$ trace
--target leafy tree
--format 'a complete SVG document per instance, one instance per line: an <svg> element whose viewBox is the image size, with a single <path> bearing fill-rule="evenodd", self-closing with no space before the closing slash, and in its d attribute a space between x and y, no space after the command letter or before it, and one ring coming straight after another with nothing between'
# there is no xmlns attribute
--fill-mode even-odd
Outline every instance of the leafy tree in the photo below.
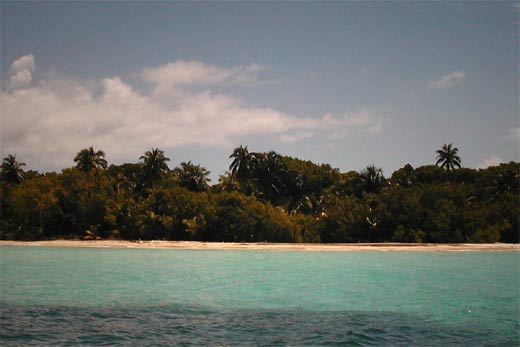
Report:
<svg viewBox="0 0 520 347"><path fill-rule="evenodd" d="M485 171L490 174L488 174L487 180L484 184L490 191L493 196L498 196L502 194L510 192L518 194L520 187L520 164L512 162L507 164L501 164L498 166L489 168Z"/></svg>
<svg viewBox="0 0 520 347"><path fill-rule="evenodd" d="M414 186L421 185L428 185L445 182L447 177L446 171L439 167L435 165L426 165L415 168L414 173L415 182Z"/></svg>
<svg viewBox="0 0 520 347"><path fill-rule="evenodd" d="M115 223L115 217L112 216L118 204L123 200L130 200L130 196L125 194L126 190L124 187L125 177L118 175L111 176L107 170L101 173L90 171L85 173L76 168L64 170L60 176L60 181L63 187L64 192L62 196L62 207L65 219L64 224L68 226L66 232L75 232L78 236L83 237L88 230L97 236L108 236L111 230L116 228Z"/></svg>
<svg viewBox="0 0 520 347"><path fill-rule="evenodd" d="M304 211L309 214L309 208L316 201L330 193L334 187L340 185L340 175L339 170L333 168L327 164L318 165L311 162L285 156L280 158L287 169L282 177L283 185L283 198L289 212Z"/></svg>
<svg viewBox="0 0 520 347"><path fill-rule="evenodd" d="M63 219L63 213L60 201L64 192L58 175L54 174L48 174L24 182L16 186L11 193L11 214L17 227L14 231L15 238L26 240L33 239L50 238L58 233L61 228L61 222Z"/></svg>
<svg viewBox="0 0 520 347"><path fill-rule="evenodd" d="M94 169L107 169L107 162L104 158L106 154L101 150L95 151L91 145L88 149L83 149L75 156L74 161L78 169L84 172L88 172Z"/></svg>
<svg viewBox="0 0 520 347"><path fill-rule="evenodd" d="M318 221L317 228L319 231L321 242L369 242L370 226L366 219L368 215L368 208L367 204L353 196L339 197L341 196L331 196L327 202L326 211L326 215Z"/></svg>
<svg viewBox="0 0 520 347"><path fill-rule="evenodd" d="M457 155L458 151L458 148L452 147L452 143L448 144L444 144L441 149L436 151L437 155L436 160L437 158L436 165L441 164L441 167L445 169L449 172L454 171L455 167L460 168L461 166L461 158Z"/></svg>
<svg viewBox="0 0 520 347"><path fill-rule="evenodd" d="M280 155L273 151L265 153L254 153L253 156L251 177L257 189L256 194L260 197L271 201L279 197L283 184L283 176L286 172L286 168L282 160Z"/></svg>
<svg viewBox="0 0 520 347"><path fill-rule="evenodd" d="M212 191L217 192L222 192L239 191L240 189L240 185L235 175L227 171L224 175L220 175L219 178L219 182L216 186L215 184L212 188Z"/></svg>
<svg viewBox="0 0 520 347"><path fill-rule="evenodd" d="M299 173L294 175L289 173L285 178L285 185L288 197L287 210L290 214L294 214L303 210L309 205L310 198L306 193L304 189L304 177Z"/></svg>
<svg viewBox="0 0 520 347"><path fill-rule="evenodd" d="M398 170L393 173L390 180L391 184L404 187L408 187L412 186L415 182L415 174L414 169L410 164L406 164L404 167Z"/></svg>
<svg viewBox="0 0 520 347"><path fill-rule="evenodd" d="M179 186L172 180L166 180L152 189L149 195L142 203L137 216L137 227L138 237L145 239L161 238L179 240L204 239L205 223L206 216L210 214L213 207L213 202L209 195L205 192L195 192Z"/></svg>
<svg viewBox="0 0 520 347"><path fill-rule="evenodd" d="M233 165L235 172L222 175L218 185L209 188L206 169L187 161L170 172L163 152L154 148L141 157L142 163L113 165L107 170L93 170L104 166L98 162L85 172L79 166L51 174L43 174L33 171L24 173L13 155L5 158L1 169L0 220L0 238L21 239L46 239L58 237L80 238L85 236L139 239L202 240L206 241L341 242L519 242L520 218L520 163L513 162L479 170L464 168L458 169L429 165L414 168L407 165L393 173L388 185L380 169L371 166L359 173L355 171L342 173L326 164L317 165L309 161L281 156L274 152L249 153L246 147L240 147L233 158L242 157L247 163L240 180L237 176L241 165ZM18 176L6 173L16 171Z"/></svg>
<svg viewBox="0 0 520 347"><path fill-rule="evenodd" d="M189 161L187 162L182 162L180 166L181 167L177 167L173 170L173 174L180 186L188 188L189 190L197 192L206 191L209 187L208 182L209 184L210 180L208 176L210 172L203 167L199 165L194 165Z"/></svg>
<svg viewBox="0 0 520 347"><path fill-rule="evenodd" d="M334 188L337 195L345 197L345 196L349 196L353 195L357 197L357 198L361 198L363 191L363 184L359 172L352 170L345 173L340 173L338 181Z"/></svg>
<svg viewBox="0 0 520 347"><path fill-rule="evenodd" d="M4 158L1 166L0 173L1 180L7 183L15 185L18 184L24 180L24 172L21 166L25 166L25 163L18 162L16 159L16 155L9 154L8 156Z"/></svg>
<svg viewBox="0 0 520 347"><path fill-rule="evenodd" d="M253 157L252 153L249 153L247 146L243 147L243 146L236 147L233 152L229 157L234 159L230 165L229 169L232 174L240 180L244 180L250 175L252 167L252 161Z"/></svg>
<svg viewBox="0 0 520 347"><path fill-rule="evenodd" d="M237 192L226 193L218 194L215 198L215 210L207 218L206 231L207 239L214 241L253 242L262 242L267 240L273 242L291 242L295 240L295 235L299 234L297 224L293 221L289 215L274 207L269 202L264 203L250 196L246 196Z"/></svg>
<svg viewBox="0 0 520 347"><path fill-rule="evenodd" d="M386 184L386 180L381 169L371 165L365 168L360 174L360 178L364 188L364 191L368 193L376 193L380 191Z"/></svg>
<svg viewBox="0 0 520 347"><path fill-rule="evenodd" d="M140 186L143 176L143 166L139 164L126 163L117 166L112 164L108 169L108 174L112 177L116 178L118 189L124 189L131 190L137 192L139 191Z"/></svg>
<svg viewBox="0 0 520 347"><path fill-rule="evenodd" d="M143 184L145 187L149 187L156 181L160 180L169 169L167 163L170 159L165 156L163 151L157 148L153 148L140 157L142 161L143 169Z"/></svg>

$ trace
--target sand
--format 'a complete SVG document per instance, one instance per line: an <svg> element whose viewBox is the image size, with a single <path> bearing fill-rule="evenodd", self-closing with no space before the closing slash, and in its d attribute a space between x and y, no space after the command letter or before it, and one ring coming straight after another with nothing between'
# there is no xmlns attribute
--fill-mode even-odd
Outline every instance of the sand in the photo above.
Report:
<svg viewBox="0 0 520 347"><path fill-rule="evenodd" d="M520 244L506 244L502 243L484 244L425 244L403 243L356 243L328 244L318 243L314 244L282 243L238 243L216 242L176 241L136 241L102 240L89 241L79 240L53 240L51 241L34 241L30 242L14 241L0 241L0 246L50 247L71 247L94 248L129 248L152 249L174 249L197 250L293 250L316 251L487 251L491 250L506 251L520 251Z"/></svg>

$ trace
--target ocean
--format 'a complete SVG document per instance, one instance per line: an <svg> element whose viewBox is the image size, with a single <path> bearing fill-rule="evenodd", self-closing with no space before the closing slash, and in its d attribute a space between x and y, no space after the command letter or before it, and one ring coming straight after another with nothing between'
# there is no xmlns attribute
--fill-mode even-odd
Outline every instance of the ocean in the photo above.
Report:
<svg viewBox="0 0 520 347"><path fill-rule="evenodd" d="M371 346L520 346L520 251L444 252L341 251L215 250L119 249L1 246L0 251L0 344L7 346L59 346L63 345L126 346Z"/></svg>

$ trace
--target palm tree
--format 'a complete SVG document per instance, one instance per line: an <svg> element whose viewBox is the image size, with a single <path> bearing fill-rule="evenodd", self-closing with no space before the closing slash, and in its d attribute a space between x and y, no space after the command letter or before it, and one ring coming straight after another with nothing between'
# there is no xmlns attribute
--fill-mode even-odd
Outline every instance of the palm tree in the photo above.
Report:
<svg viewBox="0 0 520 347"><path fill-rule="evenodd" d="M287 170L280 155L273 151L265 153L252 153L251 173L253 180L261 189L261 193L269 199L279 195L282 187L282 179Z"/></svg>
<svg viewBox="0 0 520 347"><path fill-rule="evenodd" d="M441 149L436 151L437 155L436 159L437 159L436 165L441 164L441 167L445 169L449 172L454 170L455 167L460 168L461 166L461 158L457 154L459 149L455 147L452 148L452 143L449 144L444 144Z"/></svg>
<svg viewBox="0 0 520 347"><path fill-rule="evenodd" d="M170 160L169 158L165 157L164 153L165 152L157 148L152 148L151 150L147 151L144 155L140 157L140 161L142 159L144 180L146 184L151 183L161 178L165 172L169 170L169 168L166 162Z"/></svg>
<svg viewBox="0 0 520 347"><path fill-rule="evenodd" d="M25 163L18 162L16 159L16 154L14 155L9 154L8 156L4 158L1 166L0 173L1 180L13 184L17 184L24 180L24 170L20 167L25 166Z"/></svg>
<svg viewBox="0 0 520 347"><path fill-rule="evenodd" d="M186 162L182 162L180 166L175 168L173 173L179 184L179 185L187 188L192 191L199 192L207 190L208 184L211 180L207 177L210 172L203 167L199 165L194 165L190 161Z"/></svg>
<svg viewBox="0 0 520 347"><path fill-rule="evenodd" d="M104 158L106 154L101 150L95 151L91 145L88 149L83 149L78 153L74 159L74 162L77 162L76 167L83 172L87 172L93 169L107 169L107 162Z"/></svg>
<svg viewBox="0 0 520 347"><path fill-rule="evenodd" d="M233 151L229 158L234 158L229 168L231 172L238 180L242 180L246 178L250 174L251 170L252 160L253 156L252 153L249 153L247 147L240 146Z"/></svg>
<svg viewBox="0 0 520 347"><path fill-rule="evenodd" d="M381 168L377 168L372 165L366 167L363 171L361 171L359 176L364 187L364 191L368 193L375 193L380 191L386 184L386 180L384 176Z"/></svg>

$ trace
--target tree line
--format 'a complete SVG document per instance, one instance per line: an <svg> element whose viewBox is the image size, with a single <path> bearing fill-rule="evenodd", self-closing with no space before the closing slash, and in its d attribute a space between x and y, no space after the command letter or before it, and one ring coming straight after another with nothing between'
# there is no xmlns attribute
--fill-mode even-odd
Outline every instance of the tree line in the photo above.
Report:
<svg viewBox="0 0 520 347"><path fill-rule="evenodd" d="M257 242L412 242L456 243L463 242L519 242L520 163L512 162L479 170L462 168L458 148L446 143L436 153L436 163L415 168L408 164L386 177L380 168L369 166L360 171L341 172L327 164L321 164L281 155L275 152L250 152L246 146L240 146L231 153L229 171L221 175L217 184L210 185L209 170L188 160L171 170L163 150L153 148L140 157L138 162L119 165L108 165L103 151L89 147L78 152L74 159L75 166L56 173L43 173L23 170L24 164L11 155L3 159L0 171L1 186L0 203L0 239L33 240L62 238L79 239L145 239Z"/></svg>

